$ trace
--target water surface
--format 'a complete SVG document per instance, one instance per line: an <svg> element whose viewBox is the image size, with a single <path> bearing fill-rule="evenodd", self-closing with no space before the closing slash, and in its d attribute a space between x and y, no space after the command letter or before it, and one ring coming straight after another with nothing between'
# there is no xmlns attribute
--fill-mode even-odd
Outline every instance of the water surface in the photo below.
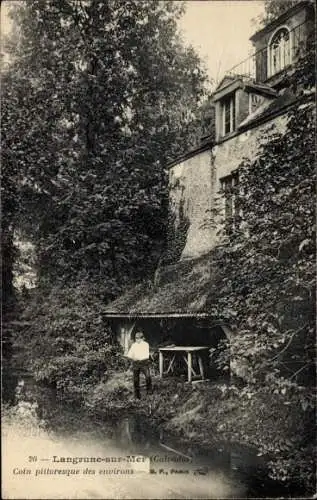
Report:
<svg viewBox="0 0 317 500"><path fill-rule="evenodd" d="M30 382L18 386L16 392L20 392L13 417L5 423L3 430L3 498L77 499L112 498L213 499L226 498L256 498L268 496L279 496L282 491L279 484L268 480L265 465L253 450L231 445L219 445L209 450L182 442L179 438L165 433L149 419L134 414L118 415L110 421L83 414L77 409L58 402L54 396L54 392Z"/></svg>

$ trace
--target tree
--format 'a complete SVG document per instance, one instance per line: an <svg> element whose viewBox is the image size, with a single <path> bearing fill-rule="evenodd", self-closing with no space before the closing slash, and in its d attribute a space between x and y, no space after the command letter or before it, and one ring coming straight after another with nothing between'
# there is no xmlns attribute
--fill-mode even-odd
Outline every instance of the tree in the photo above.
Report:
<svg viewBox="0 0 317 500"><path fill-rule="evenodd" d="M14 220L30 234L37 248L39 276L46 281L91 279L99 282L106 297L111 299L129 284L152 274L165 243L165 223L167 207L167 179L163 168L167 161L197 142L201 129L199 125L200 105L204 98L206 76L192 48L183 48L175 23L184 10L180 3L151 1L143 2L116 0L112 2L53 0L36 0L23 3L14 9L12 15L19 30L7 45L12 62L7 72L12 85L5 89L9 98L3 119L5 156L9 165L18 165L19 213Z"/></svg>
<svg viewBox="0 0 317 500"><path fill-rule="evenodd" d="M304 95L295 108L289 112L287 130L285 134L276 133L273 139L263 145L257 161L246 161L239 168L239 186L237 194L242 213L240 224L241 230L234 232L223 246L221 257L226 264L221 274L224 282L221 293L222 312L239 328L239 335L236 340L239 351L235 354L240 360L245 358L250 369L250 381L262 382L275 373L277 377L285 376L285 363L287 367L287 380L294 382L302 380L306 370L311 374L314 355L313 343L314 333L314 276L315 235L313 198L315 177L313 148L315 119L312 98ZM234 355L234 342L231 348Z"/></svg>
<svg viewBox="0 0 317 500"><path fill-rule="evenodd" d="M164 168L167 162L200 140L204 108L206 75L193 49L184 47L177 31L177 20L184 10L182 4L172 2L125 0L102 2L95 0L35 0L16 4L11 13L15 29L5 45L10 59L3 78L2 141L5 185L12 186L7 191L12 213L8 203L3 207L10 218L11 235L20 230L35 245L38 286L22 304L22 327L13 332L16 360L26 364L36 378L52 382L61 390L82 396L90 384L103 377L104 362L115 365L117 348L111 348L111 334L100 319L103 304L137 281L151 277L165 245L167 202L167 178Z"/></svg>

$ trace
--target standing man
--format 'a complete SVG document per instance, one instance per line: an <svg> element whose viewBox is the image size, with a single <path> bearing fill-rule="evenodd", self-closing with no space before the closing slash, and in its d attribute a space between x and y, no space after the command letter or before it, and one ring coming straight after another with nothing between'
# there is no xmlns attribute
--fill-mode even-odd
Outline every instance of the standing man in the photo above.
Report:
<svg viewBox="0 0 317 500"><path fill-rule="evenodd" d="M149 367L150 362L149 361L149 344L144 340L144 336L142 332L137 332L135 335L135 341L130 348L127 357L133 361L133 371L134 393L136 398L140 399L140 373L144 374L146 381L146 386L147 394L152 393L152 384Z"/></svg>

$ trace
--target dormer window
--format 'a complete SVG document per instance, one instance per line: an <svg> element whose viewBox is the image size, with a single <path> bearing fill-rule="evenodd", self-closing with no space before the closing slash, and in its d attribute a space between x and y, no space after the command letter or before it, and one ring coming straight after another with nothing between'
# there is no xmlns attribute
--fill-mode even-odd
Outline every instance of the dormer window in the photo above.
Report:
<svg viewBox="0 0 317 500"><path fill-rule="evenodd" d="M291 59L290 33L287 27L282 27L273 35L270 41L268 50L269 62L268 60L269 76L270 77L276 74L291 64Z"/></svg>
<svg viewBox="0 0 317 500"><path fill-rule="evenodd" d="M235 97L235 93L232 93L221 101L222 109L222 117L223 131L223 135L226 135L234 131L236 127L236 114Z"/></svg>

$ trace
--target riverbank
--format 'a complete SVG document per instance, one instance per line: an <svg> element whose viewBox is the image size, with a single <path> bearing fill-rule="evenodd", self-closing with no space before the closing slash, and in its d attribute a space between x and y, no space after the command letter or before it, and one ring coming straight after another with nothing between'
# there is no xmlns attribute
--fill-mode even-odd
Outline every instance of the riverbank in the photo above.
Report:
<svg viewBox="0 0 317 500"><path fill-rule="evenodd" d="M206 381L192 384L188 384L178 378L160 379L154 376L154 393L139 400L134 399L132 389L132 372L126 371L119 373L113 373L106 382L95 387L85 402L85 407L101 416L114 416L120 413L143 415L148 417L166 431L178 436L185 441L205 447L211 447L224 442L253 448L256 454L263 457L268 465L271 478L290 486L292 493L300 494L304 492L310 495L314 487L314 445L312 428L312 441L307 435L307 442L303 444L302 436L307 434L311 417L310 413L303 409L295 395L272 394L264 387L251 390L249 386L245 388L232 384Z"/></svg>
<svg viewBox="0 0 317 500"><path fill-rule="evenodd" d="M274 394L269 392L267 388L245 386L218 380L188 384L181 378L168 378L160 379L156 373L153 377L154 392L147 397L142 386L142 400L136 400L133 395L132 370L110 370L99 384L87 384L78 391L67 393L50 388L44 383L38 383L31 377L29 382L22 386L22 399L31 402L39 401L37 412L50 428L58 428L60 433L67 435L81 423L90 432L95 432L99 426L101 436L106 431L110 436L119 421L135 417L141 424L141 435L143 431L143 423L168 436L169 442L172 436L185 454L193 448L211 450L222 448L234 450L243 448L251 452L253 459L262 461L268 469L270 478L278 484L285 485L291 496L311 497L314 492L314 436L312 426L310 436L307 430L313 415L301 405L297 395ZM105 422L111 422L115 425L107 425L104 430ZM306 441L302 440L306 434Z"/></svg>
<svg viewBox="0 0 317 500"><path fill-rule="evenodd" d="M100 427L96 429L96 419L90 419L82 413L77 412L77 420L70 421L66 407L60 407L59 417L64 416L66 425L61 430L58 425L59 420L39 420L36 411L36 404L20 400L16 405L4 408L4 418L2 430L3 456L3 482L2 487L3 499L35 499L69 498L86 499L97 498L122 499L149 498L176 499L193 498L202 499L235 498L243 495L247 488L231 475L224 456L220 468L211 460L203 477L199 473L201 466L197 460L178 460L178 456L159 446L157 440L130 442L124 432L110 438L107 431L113 427L109 421L99 422ZM125 419L120 419L118 415L117 422L124 423Z"/></svg>

